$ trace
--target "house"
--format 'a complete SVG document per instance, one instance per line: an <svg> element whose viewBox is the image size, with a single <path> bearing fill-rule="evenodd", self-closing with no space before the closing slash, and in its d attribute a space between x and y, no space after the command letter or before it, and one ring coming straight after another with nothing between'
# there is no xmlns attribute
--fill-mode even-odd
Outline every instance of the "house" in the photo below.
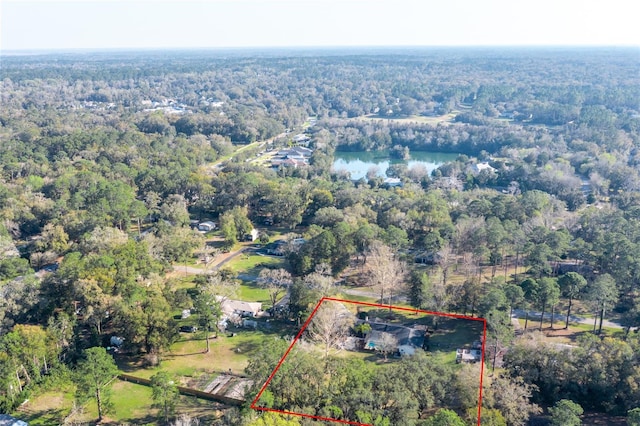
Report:
<svg viewBox="0 0 640 426"><path fill-rule="evenodd" d="M425 341L425 330L421 328L372 322L367 322L371 327L364 340L364 349L378 351L384 350L387 345L392 344L393 348L385 350L390 352L396 352L403 356L406 355L413 355L416 349L422 349Z"/></svg>
<svg viewBox="0 0 640 426"><path fill-rule="evenodd" d="M298 134L293 137L293 142L299 145L304 145L304 146L308 145L309 141L310 141L310 137L305 134Z"/></svg>
<svg viewBox="0 0 640 426"><path fill-rule="evenodd" d="M224 314L225 314L229 317L237 316L242 317L254 317L258 315L262 310L262 304L258 302L248 302L236 300L227 299L222 301L221 308ZM222 297L218 296L217 297L218 300L222 300Z"/></svg>
<svg viewBox="0 0 640 426"><path fill-rule="evenodd" d="M252 242L258 239L259 233L259 231L254 228L249 232L250 233L245 234L244 239L246 241L250 241Z"/></svg>
<svg viewBox="0 0 640 426"><path fill-rule="evenodd" d="M396 178L386 177L383 182L383 186L388 187L386 188L399 187L403 187L403 182L398 178Z"/></svg>
<svg viewBox="0 0 640 426"><path fill-rule="evenodd" d="M288 158L296 157L297 158L310 158L313 151L308 148L297 146L278 151L276 155L277 157Z"/></svg>
<svg viewBox="0 0 640 426"><path fill-rule="evenodd" d="M215 229L217 227L216 226L215 222L210 221L206 221L198 224L198 230L202 232L209 232Z"/></svg>
<svg viewBox="0 0 640 426"><path fill-rule="evenodd" d="M422 252L415 256L414 260L416 264L417 263L431 265L436 265L441 261L443 257L440 252Z"/></svg>
<svg viewBox="0 0 640 426"><path fill-rule="evenodd" d="M477 175L483 171L485 171L485 170L489 173L495 173L496 169L488 164L487 162L483 162L479 163L476 163L471 166L471 170L472 174Z"/></svg>
<svg viewBox="0 0 640 426"><path fill-rule="evenodd" d="M294 146L294 147L278 151L277 153L271 161L271 167L276 168L282 166L295 168L308 165L311 156L313 152L313 150L300 146Z"/></svg>
<svg viewBox="0 0 640 426"><path fill-rule="evenodd" d="M266 248L266 253L270 255L277 256L284 256L286 251L287 246L287 242L283 240L279 240L269 244Z"/></svg>
<svg viewBox="0 0 640 426"><path fill-rule="evenodd" d="M21 420L19 420L7 414L0 414L0 426L28 426L28 423L25 422Z"/></svg>

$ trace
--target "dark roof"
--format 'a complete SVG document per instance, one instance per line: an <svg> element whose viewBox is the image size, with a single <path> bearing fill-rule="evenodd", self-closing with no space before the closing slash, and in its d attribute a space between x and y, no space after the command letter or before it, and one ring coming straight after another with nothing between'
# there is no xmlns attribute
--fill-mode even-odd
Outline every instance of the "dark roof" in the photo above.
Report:
<svg viewBox="0 0 640 426"><path fill-rule="evenodd" d="M411 327L389 324L370 322L369 324L372 330L367 337L367 339L375 341L381 337L383 332L391 334L398 340L398 345L408 345L416 347L422 347L424 341L425 331Z"/></svg>

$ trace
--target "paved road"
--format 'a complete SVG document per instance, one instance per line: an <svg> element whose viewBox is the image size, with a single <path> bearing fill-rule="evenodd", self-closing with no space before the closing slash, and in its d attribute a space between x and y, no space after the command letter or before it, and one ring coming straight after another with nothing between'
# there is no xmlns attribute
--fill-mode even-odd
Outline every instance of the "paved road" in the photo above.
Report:
<svg viewBox="0 0 640 426"><path fill-rule="evenodd" d="M369 289L365 289L359 288L357 289L344 287L340 289L344 294L372 298L379 301L379 293ZM570 318L570 323L577 323L593 325L594 319L571 315ZM526 311L518 309L513 309L512 321L515 327L518 318L526 318ZM603 323L603 327L620 329L625 328L618 323L604 319ZM529 311L529 319L532 323L540 319L541 312ZM564 323L566 316L561 313L557 312L554 315L554 322L560 323ZM398 296L394 296L392 300L396 301L407 302L406 297ZM545 311L545 320L551 320L551 313ZM386 299L383 303L388 303Z"/></svg>
<svg viewBox="0 0 640 426"><path fill-rule="evenodd" d="M569 318L571 323L577 323L593 325L595 319L571 315ZM620 329L624 328L622 325L608 320L603 320L603 327ZM512 316L515 318L526 318L526 311L514 308ZM566 314L556 312L554 316L554 322L563 323L566 319ZM529 320L531 321L540 320L541 312L529 311ZM551 320L551 313L545 311L544 320ZM598 324L599 326L599 319Z"/></svg>

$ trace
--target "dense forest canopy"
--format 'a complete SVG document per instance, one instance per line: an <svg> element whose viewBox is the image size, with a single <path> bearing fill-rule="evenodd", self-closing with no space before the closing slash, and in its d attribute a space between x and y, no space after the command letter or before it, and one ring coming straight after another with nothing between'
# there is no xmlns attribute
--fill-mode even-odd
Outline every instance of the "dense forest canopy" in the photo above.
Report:
<svg viewBox="0 0 640 426"><path fill-rule="evenodd" d="M274 308L282 294L289 294L285 319L288 326L306 316L319 298L339 291L334 281L365 284L381 295L399 294L414 307L492 318L488 336L500 361L494 382L523 397L511 404L492 390L485 407L497 424L525 424L516 411L539 413L537 403L559 414L572 400L586 410L623 415L640 405L639 329L640 319L640 56L636 48L431 48L382 49L125 51L79 52L2 56L0 82L0 348L0 411L10 411L27 397L85 367L85 355L104 360L103 354L85 350L103 344L112 335L123 336L127 350L155 366L176 340L177 326L172 315L187 306L215 304L215 293L234 286L239 275L224 270L215 280L195 279L178 284L171 267L211 254L207 239L190 228L194 221L216 220L224 250L233 250L256 225L265 244L275 235L287 242L282 252L288 271L266 269L251 280L267 289ZM399 162L386 171L399 184L394 187L373 172L359 181L331 168L336 151L384 151L403 159L415 151L451 152L458 157L431 172ZM417 391L398 411L368 400L353 402L329 389L333 402L276 398L274 407L290 402L311 412L338 410L385 424L425 425L426 403ZM537 335L517 335L510 315L519 310L541 312L540 329L546 312L565 312L568 329L573 308L594 316L594 333L572 340L573 350L560 349ZM312 151L303 167L271 167L262 160L266 153L295 146L299 134ZM382 384L391 370L411 369L412 359L381 370L367 370L357 379L393 395L400 390ZM438 376L425 370L438 400L451 402L455 397L439 388L459 370L444 363ZM274 360L255 361L246 372L258 381L268 373ZM469 423L473 401L451 405ZM622 331L612 336L605 319L614 319ZM308 353L298 353L299 361L314 372ZM383 266L394 272L394 279L377 279ZM201 324L215 325L214 316L201 315ZM361 364L333 359L328 364Z"/></svg>

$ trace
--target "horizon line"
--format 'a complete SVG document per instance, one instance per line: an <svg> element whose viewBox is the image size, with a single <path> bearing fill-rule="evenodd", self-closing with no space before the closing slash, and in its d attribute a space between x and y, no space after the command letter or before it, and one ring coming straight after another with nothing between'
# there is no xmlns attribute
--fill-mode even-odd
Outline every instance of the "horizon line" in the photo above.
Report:
<svg viewBox="0 0 640 426"><path fill-rule="evenodd" d="M50 48L28 48L8 49L0 48L0 56L7 54L38 54L71 53L106 52L126 51L130 52L143 51L217 51L278 50L324 50L385 49L494 49L547 49L551 50L556 49L640 49L640 44L499 44L493 45L489 44L467 45L428 45L307 45L237 46L176 46L154 47L135 46L131 47L72 47Z"/></svg>

